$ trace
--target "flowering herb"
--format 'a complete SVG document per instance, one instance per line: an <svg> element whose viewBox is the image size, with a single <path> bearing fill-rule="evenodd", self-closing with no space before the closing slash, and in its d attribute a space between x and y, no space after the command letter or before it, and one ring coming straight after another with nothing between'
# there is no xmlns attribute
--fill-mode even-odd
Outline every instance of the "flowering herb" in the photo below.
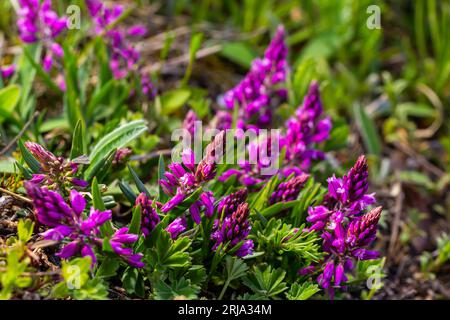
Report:
<svg viewBox="0 0 450 320"><path fill-rule="evenodd" d="M146 193L142 193L137 197L135 205L140 205L141 209L141 230L143 234L147 237L160 221L160 218L154 206L161 207L161 204L153 201L148 198L145 194Z"/></svg>
<svg viewBox="0 0 450 320"><path fill-rule="evenodd" d="M245 77L237 86L225 93L224 98L225 106L232 111L237 105L239 112L239 119L236 126L241 129L250 128L266 127L270 125L272 118L272 111L271 107L272 101L275 97L286 98L286 89L281 85L285 82L288 67L287 60L287 47L285 43L285 34L284 28L279 26L274 37L266 50L262 59L255 59L252 63L251 69Z"/></svg>
<svg viewBox="0 0 450 320"><path fill-rule="evenodd" d="M18 13L19 17L17 24L21 40L26 43L41 43L44 47L45 51L42 63L43 68L46 72L50 72L55 62L54 58L61 59L64 54L63 47L55 40L63 31L67 29L67 18L58 16L56 12L52 10L52 4L51 0L18 0L20 8ZM66 88L61 76L59 77L59 85L61 89ZM58 65L61 72L63 66Z"/></svg>
<svg viewBox="0 0 450 320"><path fill-rule="evenodd" d="M343 178L332 177L328 179L329 186L324 205L309 208L307 220L312 223L310 230L315 230L320 232L323 239L323 250L326 254L324 261L317 267L322 271L317 279L318 283L329 292L330 296L334 296L334 287L339 288L342 282L348 281L344 274L353 270L355 260L369 260L379 258L378 252L367 249L376 239L377 224L380 217L382 208L378 207L364 214L364 210L376 201L373 194L367 194L368 186L368 166L365 157L361 156L355 164ZM309 267L300 271L300 273L313 272L314 268Z"/></svg>
<svg viewBox="0 0 450 320"><path fill-rule="evenodd" d="M111 57L109 64L115 79L123 79L136 72L140 75L141 83L140 83L142 94L150 100L154 98L156 90L149 76L143 73L139 64L141 56L139 51L133 42L136 38L144 36L147 32L147 28L142 25L134 25L127 28L123 28L115 23L121 17L124 12L124 6L115 4L110 8L99 0L86 0L87 7L94 24L94 28L96 35L106 37L110 50Z"/></svg>
<svg viewBox="0 0 450 320"><path fill-rule="evenodd" d="M226 216L221 220L218 219L214 221L213 231L211 235L211 239L215 240L214 246L211 248L214 250L218 249L220 245L224 245L228 250L232 249L241 242L240 247L236 250L235 255L242 257L249 255L253 252L254 243L251 239L247 239L251 229L250 223L248 219L249 215L249 207L247 203L241 203L234 212Z"/></svg>
<svg viewBox="0 0 450 320"><path fill-rule="evenodd" d="M62 157L57 157L52 153L37 143L27 141L29 142L25 142L25 146L40 164L40 173L34 174L32 176L31 182L47 186L48 188L62 192L69 189L73 186L84 188L89 184L85 181L76 177L76 174L78 170L78 164L72 161L68 161Z"/></svg>
<svg viewBox="0 0 450 320"><path fill-rule="evenodd" d="M101 236L100 227L111 220L112 214L110 210L102 211L95 209L92 206L87 217L83 214L86 207L87 203L83 196L75 190L70 191L70 204L65 202L61 195L44 187L40 187L30 181L25 184L28 195L32 198L35 209L37 220L42 224L51 228L41 234L46 239L61 242L68 240L69 242L64 244L60 252L56 254L61 258L67 259L75 255L90 256L93 265L98 261L94 252L94 248L101 247L104 241ZM127 234L128 228L121 228L110 238L110 243L115 253L122 257L129 264L136 267L142 267L145 265L140 261L142 258L142 254L133 254L132 249L123 247L124 244L130 244L137 241L137 235Z"/></svg>
<svg viewBox="0 0 450 320"><path fill-rule="evenodd" d="M188 149L184 150L182 156L182 163L174 162L167 167L171 170L164 173L165 179L161 179L159 182L165 193L173 197L167 203L162 206L161 211L165 213L169 212L206 183L215 177L216 171L216 160L219 155L215 155L215 151L218 146L223 144L224 140L224 132L222 131L206 149L206 156L195 166L195 156L192 150ZM200 212L202 207L204 207L206 216L211 217L214 210L214 198L213 193L209 191L205 191L200 194L199 199L192 204L189 208L191 216L195 223L199 224L201 220Z"/></svg>
<svg viewBox="0 0 450 320"><path fill-rule="evenodd" d="M283 170L285 177L292 173L298 174L309 171L312 160L320 160L324 158L323 152L314 148L315 145L328 139L331 128L331 121L330 117L322 117L323 110L317 82L313 82L310 86L309 90L304 99L302 106L299 107L295 113L286 123L286 133L281 144L286 150L286 165Z"/></svg>

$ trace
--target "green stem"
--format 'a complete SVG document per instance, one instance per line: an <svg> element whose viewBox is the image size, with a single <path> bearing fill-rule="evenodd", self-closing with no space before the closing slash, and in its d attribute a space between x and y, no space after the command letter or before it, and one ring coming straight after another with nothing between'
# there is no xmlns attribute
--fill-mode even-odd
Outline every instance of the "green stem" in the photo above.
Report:
<svg viewBox="0 0 450 320"><path fill-rule="evenodd" d="M223 287L218 298L218 300L221 300L222 299L224 294L225 294L226 290L229 285L229 283L230 283L228 279L227 278L226 282L225 282Z"/></svg>

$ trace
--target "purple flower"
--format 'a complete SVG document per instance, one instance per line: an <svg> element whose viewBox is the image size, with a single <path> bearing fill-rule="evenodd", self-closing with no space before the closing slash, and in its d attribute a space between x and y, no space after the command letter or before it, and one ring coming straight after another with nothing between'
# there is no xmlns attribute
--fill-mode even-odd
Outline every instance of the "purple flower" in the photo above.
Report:
<svg viewBox="0 0 450 320"><path fill-rule="evenodd" d="M189 110L184 119L182 127L183 129L188 131L193 139L194 136L195 130L195 122L198 121L199 121L199 119L196 114L193 110Z"/></svg>
<svg viewBox="0 0 450 320"><path fill-rule="evenodd" d="M86 0L89 13L94 23L96 34L104 37L110 48L110 65L114 78L119 79L127 77L132 72L138 70L138 63L140 58L140 54L136 47L131 43L130 38L145 35L146 31L145 27L141 25L136 25L126 29L121 28L117 25L111 27L116 20L123 14L124 10L123 5L113 5L110 9L98 0ZM146 75L141 77L143 92L148 96L152 90L150 90L150 80Z"/></svg>
<svg viewBox="0 0 450 320"><path fill-rule="evenodd" d="M222 199L217 206L218 218L219 220L222 216L227 216L232 214L232 213L236 211L238 206L246 201L248 193L247 189L245 188L238 190L238 191L227 196Z"/></svg>
<svg viewBox="0 0 450 320"><path fill-rule="evenodd" d="M368 190L368 168L365 156L360 156L355 164L343 178L332 177L328 179L329 188L323 205L309 208L307 220L313 225L308 229L318 231L323 239L322 249L326 254L321 264L316 266L320 272L317 281L322 287L328 290L330 297L334 294L333 286L338 287L347 280L345 273L352 271L354 267L354 260L367 260L379 258L378 252L367 249L376 239L377 225L383 208L378 207L364 214L364 210L371 204L375 202L373 195L366 194Z"/></svg>
<svg viewBox="0 0 450 320"><path fill-rule="evenodd" d="M165 230L169 232L171 234L171 238L174 239L176 239L180 233L181 233L186 230L186 224L187 226L186 219L184 216L176 218L173 222L172 222L169 224Z"/></svg>
<svg viewBox="0 0 450 320"><path fill-rule="evenodd" d="M1 78L5 79L10 77L15 71L15 65L11 64L12 65L4 66L0 67L0 74Z"/></svg>
<svg viewBox="0 0 450 320"><path fill-rule="evenodd" d="M345 273L351 271L354 266L353 260L369 260L378 258L380 254L376 251L366 249L376 238L377 225L381 214L382 208L378 206L362 216L354 218L346 225L342 224L338 224L334 230L324 232L322 236L324 239L323 247L324 251L329 254L324 259L325 263L321 274L317 279L320 285L324 288L330 288L332 280L334 279L334 286L339 287L340 283L347 280Z"/></svg>
<svg viewBox="0 0 450 320"><path fill-rule="evenodd" d="M246 239L250 232L251 228L250 223L248 219L249 215L249 207L247 203L241 203L233 213L223 218L223 220L217 219L215 220L211 237L215 242L212 248L215 252L221 244L227 251L234 248L237 245L242 242L242 245L236 250L235 254L240 257L243 257L252 253L253 249L253 241L249 239Z"/></svg>
<svg viewBox="0 0 450 320"><path fill-rule="evenodd" d="M53 40L66 28L66 17L58 17L57 13L51 9L51 0L43 0L40 4L40 0L19 0L20 9L18 13L19 17L17 23L19 31L19 35L22 40L27 43L33 43L40 40L45 43L53 44Z"/></svg>
<svg viewBox="0 0 450 320"><path fill-rule="evenodd" d="M133 151L129 148L119 148L117 150L112 163L113 165L117 166L125 163L131 154L132 152Z"/></svg>
<svg viewBox="0 0 450 320"><path fill-rule="evenodd" d="M215 114L214 118L210 121L209 128L220 130L220 131L225 130L231 129L233 120L232 114L228 111L224 110L218 110Z"/></svg>
<svg viewBox="0 0 450 320"><path fill-rule="evenodd" d="M100 237L100 227L111 220L112 214L110 210L103 211L97 210L91 207L89 215L85 218L83 214L86 208L87 203L83 196L75 190L71 190L69 199L71 203L67 204L60 194L30 182L25 182L25 187L29 196L32 198L37 220L42 224L51 228L41 234L45 239L62 242L66 239L71 241L62 247L60 252L57 255L62 258L67 259L78 254L82 256L91 256L93 266L97 262L93 247L102 247L103 241ZM121 253L119 243L131 243L137 241L137 236L134 235L118 236L123 233L116 233L111 239L111 244L115 252L123 257L126 261L132 265L137 266L136 257L127 251Z"/></svg>
<svg viewBox="0 0 450 320"><path fill-rule="evenodd" d="M343 178L337 178L334 176L328 179L328 193L325 197L325 202L323 206L309 208L308 213L307 221L313 223L312 230L321 230L327 227L334 228L335 224L341 222L343 218L350 217L358 214L369 206L375 202L374 194L367 194L368 186L368 167L366 157L360 156L355 164Z"/></svg>
<svg viewBox="0 0 450 320"><path fill-rule="evenodd" d="M40 164L40 169L41 173L37 174L33 174L31 182L44 185L51 189L62 191L70 190L74 186L84 188L89 184L85 181L75 177L78 168L78 164L67 160L62 157L57 157L52 153L39 144L28 141L25 142L25 146Z"/></svg>
<svg viewBox="0 0 450 320"><path fill-rule="evenodd" d="M135 204L136 206L139 205L141 206L141 230L145 237L147 237L160 221L160 218L154 206L154 205L159 208L161 204L155 201L148 199L145 193L141 193L137 198Z"/></svg>
<svg viewBox="0 0 450 320"><path fill-rule="evenodd" d="M110 244L114 252L123 258L128 264L137 268L141 268L145 266L145 263L142 262L143 254L141 253L134 254L132 248L126 246L135 243L138 239L138 235L132 234L128 234L128 228L124 227L116 231L110 240Z"/></svg>
<svg viewBox="0 0 450 320"><path fill-rule="evenodd" d="M17 25L19 30L19 35L23 42L28 43L32 43L39 42L43 44L44 48L44 57L42 61L43 68L47 72L49 72L54 64L54 57L61 58L64 53L62 47L55 41L56 37L62 33L67 27L67 17L59 17L56 12L52 10L52 4L51 0L45 0L41 1L37 0L19 0L19 4L20 8L18 12L19 17L17 21ZM62 72L62 67L59 62L59 66Z"/></svg>
<svg viewBox="0 0 450 320"><path fill-rule="evenodd" d="M283 27L279 26L274 37L266 50L263 58L253 60L251 69L245 77L237 86L225 93L224 100L226 107L232 110L236 105L239 109L239 116L240 120L237 124L238 128L244 129L253 122L258 127L266 127L270 125L272 117L272 111L271 106L273 98L277 96L283 99L286 97L286 91L284 87L279 87L286 79L288 65L286 60L287 56L287 47L285 43L285 32Z"/></svg>
<svg viewBox="0 0 450 320"><path fill-rule="evenodd" d="M248 187L256 185L266 181L279 171L275 166L274 159L276 162L280 155L277 142L280 140L280 135L271 134L266 136L260 136L255 140L250 142L247 148L248 150L248 156L249 160L238 163L240 169L230 169L226 171L219 177L219 181L225 181L235 174L240 183Z"/></svg>
<svg viewBox="0 0 450 320"><path fill-rule="evenodd" d="M142 94L150 101L154 99L157 94L157 90L154 84L151 80L149 76L144 74L141 74L141 84Z"/></svg>
<svg viewBox="0 0 450 320"><path fill-rule="evenodd" d="M312 160L323 159L325 155L321 151L314 149L314 145L328 139L331 128L331 120L329 117L321 118L323 110L318 87L318 83L314 81L311 85L308 93L305 97L302 106L297 109L295 116L289 118L286 124L286 133L282 141L282 146L286 148L286 160L287 164L284 170L284 175L286 176L292 173L296 173L309 170Z"/></svg>
<svg viewBox="0 0 450 320"><path fill-rule="evenodd" d="M280 183L277 188L272 194L269 201L269 204L274 204L280 202L284 202L291 201L295 200L309 177L309 174L302 174L300 175L289 180L290 181Z"/></svg>
<svg viewBox="0 0 450 320"><path fill-rule="evenodd" d="M167 203L162 206L161 211L167 213L179 205L182 201L209 181L214 178L216 171L216 159L221 155L215 154L220 148L223 152L224 135L223 131L215 137L214 141L207 146L205 156L196 167L195 162L195 157L193 151L189 149L184 150L182 156L182 163L175 162L168 165L170 171L164 172L165 179L161 179L159 182L164 192L172 197ZM214 198L212 192L206 191L200 195L198 200L193 203L189 208L191 216L195 223L199 224L201 220L200 212L203 207L207 217L211 217L214 209Z"/></svg>

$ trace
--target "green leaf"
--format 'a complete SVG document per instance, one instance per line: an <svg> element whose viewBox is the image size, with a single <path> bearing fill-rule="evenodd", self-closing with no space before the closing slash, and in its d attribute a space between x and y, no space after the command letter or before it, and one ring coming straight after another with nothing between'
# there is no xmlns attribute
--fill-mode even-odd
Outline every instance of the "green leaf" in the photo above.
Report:
<svg viewBox="0 0 450 320"><path fill-rule="evenodd" d="M194 61L195 61L197 51L200 49L201 43L203 38L203 34L201 33L197 33L192 36L190 44L189 55L189 62L184 76L182 81L182 85L185 86L188 82L192 72L193 66Z"/></svg>
<svg viewBox="0 0 450 320"><path fill-rule="evenodd" d="M124 289L130 294L134 294L135 293L140 296L143 297L145 293L144 284L144 280L142 276L136 268L132 268L130 267L125 271L122 277L122 281Z"/></svg>
<svg viewBox="0 0 450 320"><path fill-rule="evenodd" d="M126 182L122 181L119 182L119 187L122 192L128 200L132 206L134 204L136 200L137 196L132 189Z"/></svg>
<svg viewBox="0 0 450 320"><path fill-rule="evenodd" d="M137 174L132 167L128 164L127 166L131 174L136 185L138 190L142 193L146 193L144 194L148 197L150 197L150 193L149 192L142 181L140 179Z"/></svg>
<svg viewBox="0 0 450 320"><path fill-rule="evenodd" d="M112 151L118 148L124 147L128 143L135 139L147 130L147 128L143 120L136 120L123 125L114 130L103 137L95 146L92 151L90 156L91 162L91 166L95 166L103 159Z"/></svg>
<svg viewBox="0 0 450 320"><path fill-rule="evenodd" d="M377 131L375 123L373 119L367 115L363 107L357 104L353 107L354 113L357 126L360 132L367 150L370 154L379 155L381 151L381 140Z"/></svg>
<svg viewBox="0 0 450 320"><path fill-rule="evenodd" d="M23 165L16 161L14 164L16 165L19 170L23 175L26 180L31 180L32 178L32 172L31 170L24 167ZM14 173L14 171L13 169L11 173Z"/></svg>
<svg viewBox="0 0 450 320"><path fill-rule="evenodd" d="M85 145L83 124L82 120L79 120L76 125L75 128L73 135L72 141L72 145L70 155L70 159L74 159L82 155L86 155L86 147Z"/></svg>
<svg viewBox="0 0 450 320"><path fill-rule="evenodd" d="M415 184L415 185L425 187L429 189L432 189L434 185L433 181L431 180L429 176L420 172L416 171L401 171L399 175L400 180L403 182Z"/></svg>
<svg viewBox="0 0 450 320"><path fill-rule="evenodd" d="M140 234L141 222L141 207L142 206L138 205L134 207L132 211L132 219L130 223L129 232L127 232L131 234L135 234L139 235Z"/></svg>
<svg viewBox="0 0 450 320"><path fill-rule="evenodd" d="M253 200L250 205L250 209L256 210L260 212L266 207L268 200L270 196L274 190L278 182L278 175L274 175L267 183L253 198Z"/></svg>
<svg viewBox="0 0 450 320"><path fill-rule="evenodd" d="M260 212L265 218L269 218L277 214L278 213L291 208L299 204L299 200L296 200L292 201L282 202L276 203L266 208Z"/></svg>
<svg viewBox="0 0 450 320"><path fill-rule="evenodd" d="M98 182L96 177L94 177L92 181L91 187L91 191L93 200L93 204L94 208L99 210L101 211L105 211L106 209L103 200Z"/></svg>
<svg viewBox="0 0 450 320"><path fill-rule="evenodd" d="M35 61L33 57L28 48L29 47L24 47L23 51L25 56L37 73L44 81L48 87L57 93L62 95L63 91L55 84L49 75L43 68L42 66Z"/></svg>
<svg viewBox="0 0 450 320"><path fill-rule="evenodd" d="M203 191L202 187L200 187L195 191L194 191L190 196L185 199L171 211L173 214L178 215L184 212L189 208L190 208L193 203L198 200L199 197Z"/></svg>
<svg viewBox="0 0 450 320"><path fill-rule="evenodd" d="M120 258L116 257L114 257L106 256L104 260L102 262L97 270L96 275L96 277L105 278L113 277L117 275L117 271L120 266Z"/></svg>
<svg viewBox="0 0 450 320"><path fill-rule="evenodd" d="M93 177L97 177L98 181L101 182L108 172L112 165L115 155L116 151L117 150L113 149L104 157L106 158L101 159L95 163L91 162L89 166L86 170L84 174L85 179L86 181L90 181Z"/></svg>
<svg viewBox="0 0 450 320"><path fill-rule="evenodd" d="M191 299L197 299L200 291L200 287L198 285L192 284L190 280L183 277L171 283L170 285L161 280L155 283L153 293L156 300L171 300L176 298Z"/></svg>
<svg viewBox="0 0 450 320"><path fill-rule="evenodd" d="M15 173L15 164L16 162L13 157L5 157L2 159L0 159L0 172L3 173Z"/></svg>
<svg viewBox="0 0 450 320"><path fill-rule="evenodd" d="M242 259L239 259L231 256L227 256L225 261L225 265L226 275L229 282L233 281L246 275L248 268L248 267Z"/></svg>
<svg viewBox="0 0 450 320"><path fill-rule="evenodd" d="M282 281L285 279L286 272L280 268L274 269L270 266L262 267L264 266L259 266L254 268L254 272L245 277L243 281L244 285L250 288L254 293L263 295L268 298L273 297L281 293L287 289L286 283Z"/></svg>
<svg viewBox="0 0 450 320"><path fill-rule="evenodd" d="M290 300L306 300L308 299L316 293L320 291L320 289L317 284L310 283L306 282L305 282L301 284L295 283L291 286L290 290L287 294L286 292L286 297Z"/></svg>
<svg viewBox="0 0 450 320"><path fill-rule="evenodd" d="M27 219L25 220L21 219L18 223L17 229L18 237L21 242L25 244L26 243L30 240L33 233L34 228L34 224L31 220Z"/></svg>
<svg viewBox="0 0 450 320"><path fill-rule="evenodd" d="M19 100L20 94L20 87L17 85L10 85L6 87L1 89L0 90L0 121L2 121L6 118L9 118L14 110Z"/></svg>
<svg viewBox="0 0 450 320"><path fill-rule="evenodd" d="M22 140L19 140L18 144L23 158L25 162L29 167L33 173L39 173L40 171L40 164L39 162L31 153L25 146Z"/></svg>
<svg viewBox="0 0 450 320"><path fill-rule="evenodd" d="M396 106L395 111L401 120L402 121L407 121L408 117L431 118L436 117L437 113L435 109L429 105L425 104L418 103L406 102L407 103L402 103Z"/></svg>
<svg viewBox="0 0 450 320"><path fill-rule="evenodd" d="M247 69L249 69L253 60L256 56L255 52L249 47L247 43L243 42L228 42L223 45L220 54L224 57L233 62Z"/></svg>
<svg viewBox="0 0 450 320"><path fill-rule="evenodd" d="M87 104L86 110L87 118L91 118L93 116L95 108L101 103L103 99L111 94L112 94L112 90L116 88L114 87L115 81L115 79L111 79L106 83L98 90L95 92L93 96L90 100L88 106Z"/></svg>
<svg viewBox="0 0 450 320"><path fill-rule="evenodd" d="M155 265L157 269L173 268L177 268L186 267L190 265L190 255L186 250L191 246L191 242L189 238L185 237L180 237L174 241L171 238L170 233L164 230L158 229L159 233L156 242L156 248L149 252L151 256L147 257L147 261Z"/></svg>
<svg viewBox="0 0 450 320"><path fill-rule="evenodd" d="M164 155L163 157L162 153L159 158L158 165L158 181L163 180L161 179L166 179L164 175L165 171ZM162 201L166 199L167 197L164 192L162 188L161 184L158 183L158 201Z"/></svg>
<svg viewBox="0 0 450 320"><path fill-rule="evenodd" d="M162 108L161 113L164 115L169 115L176 111L180 108L187 102L191 95L191 91L187 89L174 89L176 90L166 91L161 97L161 102Z"/></svg>
<svg viewBox="0 0 450 320"><path fill-rule="evenodd" d="M105 211L106 209L103 199L96 177L94 177L91 186L92 200L94 208L101 211ZM100 228L101 232L105 235L112 235L114 231L113 230L112 224L110 220L107 220Z"/></svg>

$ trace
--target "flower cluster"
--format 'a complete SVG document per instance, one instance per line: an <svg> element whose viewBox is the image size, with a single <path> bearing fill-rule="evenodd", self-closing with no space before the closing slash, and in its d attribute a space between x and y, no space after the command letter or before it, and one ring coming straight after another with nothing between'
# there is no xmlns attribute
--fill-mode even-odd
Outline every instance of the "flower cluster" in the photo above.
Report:
<svg viewBox="0 0 450 320"><path fill-rule="evenodd" d="M111 55L110 61L110 65L114 78L119 79L125 78L133 72L140 72L141 80L141 90L144 96L153 99L156 94L156 90L148 75L142 73L139 63L140 59L140 53L132 40L138 37L144 36L147 32L146 26L140 25L135 25L125 29L114 24L124 12L124 6L115 4L110 8L105 5L99 0L86 0L86 4L90 15L94 23L95 28L95 33L100 36L104 36L108 43Z"/></svg>
<svg viewBox="0 0 450 320"><path fill-rule="evenodd" d="M233 110L236 104L239 108L239 119L236 127L240 129L266 127L271 124L272 116L272 111L271 109L272 99L277 96L282 98L286 98L286 89L277 87L285 81L288 67L287 60L287 47L285 43L285 31L283 27L279 26L275 35L265 52L262 59L255 59L252 63L251 69L243 80L237 86L225 93L224 98L224 102L227 108ZM256 126L252 125L253 120Z"/></svg>
<svg viewBox="0 0 450 320"><path fill-rule="evenodd" d="M307 174L302 174L295 177L285 182L280 183L275 191L271 195L269 200L269 204L273 204L281 202L293 201L297 198L301 190L310 176Z"/></svg>
<svg viewBox="0 0 450 320"><path fill-rule="evenodd" d="M248 192L246 188L238 190L238 191L224 197L219 203L217 207L218 217L218 219L221 219L222 215L227 216L231 215L231 214L237 210L237 208L240 204L245 202L247 198Z"/></svg>
<svg viewBox="0 0 450 320"><path fill-rule="evenodd" d="M61 258L67 259L75 255L90 256L94 265L97 260L94 250L95 247L102 247L104 241L101 237L100 227L110 220L112 215L110 210L102 211L97 210L91 207L89 215L86 219L83 214L87 204L83 196L75 190L70 191L70 204L66 203L61 195L44 187L40 187L32 182L26 182L25 187L29 196L32 198L37 218L40 223L51 228L41 234L46 239L61 242L66 239L71 241L65 244L57 255ZM136 267L142 267L145 265L141 262L142 254L133 254L132 249L123 246L136 242L138 238L137 235L127 234L128 228L121 228L112 235L110 242L113 251L124 259L129 264Z"/></svg>
<svg viewBox="0 0 450 320"><path fill-rule="evenodd" d="M89 184L85 181L75 177L78 169L78 164L72 161L68 161L62 157L57 157L38 143L26 141L25 146L40 164L40 173L33 175L31 182L44 185L51 189L62 191L68 190L71 186L85 187Z"/></svg>
<svg viewBox="0 0 450 320"><path fill-rule="evenodd" d="M274 137L279 142L278 149L284 148L286 153L281 165L279 172L283 177L287 177L292 174L299 175L309 170L313 159L324 159L324 153L316 149L314 145L328 139L331 128L331 121L329 117L322 117L323 110L317 82L313 82L311 85L302 105L297 110L295 116L289 118L286 124L286 133L273 137L271 135L266 138L250 144L248 149L249 153L250 161L246 161L240 164L238 169L228 169L220 178L221 181L226 181L231 175L236 175L241 183L247 186L255 185L265 181L270 178L273 174L263 174L263 169L271 166L270 160L279 157L277 149L273 144ZM261 151L264 147L267 151L265 157L261 155Z"/></svg>
<svg viewBox="0 0 450 320"><path fill-rule="evenodd" d="M125 164L128 159L132 153L132 150L129 148L118 148L116 152L113 160L112 163L115 166L119 166Z"/></svg>
<svg viewBox="0 0 450 320"><path fill-rule="evenodd" d="M338 287L347 279L344 273L352 271L354 264L354 260L370 260L378 257L378 252L366 249L376 238L377 225L382 208L378 207L364 214L364 210L376 201L373 194L367 194L368 186L368 168L366 158L362 155L344 178L328 178L329 192L325 199L325 205L310 208L308 214L307 221L312 223L310 230L320 231L323 239L323 249L326 255L320 267L321 273L317 280L322 287L328 290L331 296L333 295L333 286ZM300 273L304 273L316 269L309 267Z"/></svg>
<svg viewBox="0 0 450 320"><path fill-rule="evenodd" d="M217 250L221 244L227 251L232 249L237 245L241 243L240 247L236 250L234 254L240 257L243 257L252 254L254 245L253 241L247 238L251 230L251 226L248 219L249 215L249 207L247 203L242 203L238 205L236 210L230 214L224 216L222 220L216 219L213 226L213 230L211 237L215 242L212 249ZM226 206L222 209L224 213L229 211Z"/></svg>
<svg viewBox="0 0 450 320"><path fill-rule="evenodd" d="M214 141L207 146L204 158L195 166L195 156L193 151L189 149L184 150L182 156L182 163L175 162L168 165L169 170L164 175L166 179L161 179L159 182L165 193L173 197L167 203L162 206L161 211L165 213L170 211L178 205L190 195L207 182L214 178L216 173L216 160L222 155L216 154L218 149L224 150L223 145L225 136L223 131L215 137ZM211 191L206 191L200 194L199 199L192 204L189 209L191 216L195 223L199 224L201 220L200 212L202 207L205 207L205 216L212 217L214 210L214 197Z"/></svg>
<svg viewBox="0 0 450 320"><path fill-rule="evenodd" d="M42 62L43 67L45 71L49 72L54 64L54 57L62 58L64 54L63 48L54 40L67 28L67 21L66 17L59 17L57 13L52 10L52 4L51 0L19 0L18 2L20 6L18 13L19 17L17 23L20 38L26 43L34 43L39 42L43 44L45 51L45 55ZM65 85L61 76L59 78L59 86L64 89Z"/></svg>
<svg viewBox="0 0 450 320"><path fill-rule="evenodd" d="M256 140L250 142L247 149L248 151L249 160L238 162L239 168L234 168L226 170L219 178L219 181L227 181L231 176L235 176L238 178L239 182L248 187L258 185L268 180L277 170L269 170L275 166L274 161L278 161L279 155L279 145L278 143L282 138L279 134L272 134L265 136L259 136Z"/></svg>
<svg viewBox="0 0 450 320"><path fill-rule="evenodd" d="M145 237L147 237L160 221L160 218L156 210L155 206L160 208L161 204L155 201L149 200L145 193L141 193L136 199L135 205L141 207L141 230Z"/></svg>
<svg viewBox="0 0 450 320"><path fill-rule="evenodd" d="M331 121L330 117L322 117L323 110L319 91L318 84L315 80L310 86L308 93L305 97L302 105L297 110L294 116L288 119L286 126L287 130L282 142L282 146L286 148L286 155L287 165L284 174L287 175L294 173L298 174L309 170L312 160L323 159L324 153L314 148L315 144L322 142L328 139L331 128Z"/></svg>

